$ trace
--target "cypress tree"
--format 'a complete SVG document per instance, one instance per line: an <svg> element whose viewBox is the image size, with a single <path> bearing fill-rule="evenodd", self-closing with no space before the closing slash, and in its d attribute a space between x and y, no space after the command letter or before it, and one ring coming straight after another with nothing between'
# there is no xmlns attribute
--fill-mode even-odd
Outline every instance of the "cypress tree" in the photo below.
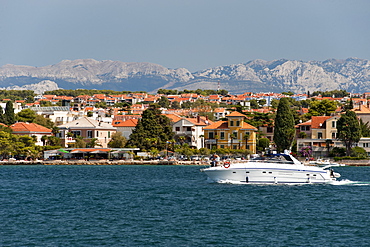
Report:
<svg viewBox="0 0 370 247"><path fill-rule="evenodd" d="M351 151L352 145L355 143L359 142L359 141L361 137L361 131L360 124L358 120L355 112L348 110L347 109L346 113L341 116L337 122L337 125L338 137L344 144L346 148L346 155L349 156Z"/></svg>
<svg viewBox="0 0 370 247"><path fill-rule="evenodd" d="M290 108L289 100L286 98L281 98L277 110L275 121L274 137L273 139L276 145L279 152L282 152L287 149L288 150L290 149L294 139L295 133L295 128L294 117L292 112Z"/></svg>
<svg viewBox="0 0 370 247"><path fill-rule="evenodd" d="M3 108L0 106L0 123L4 123L5 125L5 120Z"/></svg>
<svg viewBox="0 0 370 247"><path fill-rule="evenodd" d="M13 103L12 101L8 101L6 104L6 107L4 117L4 123L9 126L15 123L16 121L16 119L14 111Z"/></svg>

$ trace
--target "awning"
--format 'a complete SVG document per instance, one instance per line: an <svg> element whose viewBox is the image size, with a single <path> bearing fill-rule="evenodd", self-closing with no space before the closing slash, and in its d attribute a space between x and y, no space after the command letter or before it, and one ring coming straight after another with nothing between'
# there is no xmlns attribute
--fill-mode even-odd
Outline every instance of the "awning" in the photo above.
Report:
<svg viewBox="0 0 370 247"><path fill-rule="evenodd" d="M86 153L86 152L79 150L75 150L69 153L73 154L84 153Z"/></svg>
<svg viewBox="0 0 370 247"><path fill-rule="evenodd" d="M109 151L96 150L89 153L93 154L105 154Z"/></svg>

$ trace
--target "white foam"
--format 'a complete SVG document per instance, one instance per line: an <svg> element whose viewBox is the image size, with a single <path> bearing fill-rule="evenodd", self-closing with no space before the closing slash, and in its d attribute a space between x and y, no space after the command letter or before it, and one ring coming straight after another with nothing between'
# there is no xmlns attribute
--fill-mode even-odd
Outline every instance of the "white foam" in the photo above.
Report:
<svg viewBox="0 0 370 247"><path fill-rule="evenodd" d="M366 186L370 185L370 182L353 181L346 179L342 180L339 180L331 182L330 184L335 185L351 185L362 186Z"/></svg>

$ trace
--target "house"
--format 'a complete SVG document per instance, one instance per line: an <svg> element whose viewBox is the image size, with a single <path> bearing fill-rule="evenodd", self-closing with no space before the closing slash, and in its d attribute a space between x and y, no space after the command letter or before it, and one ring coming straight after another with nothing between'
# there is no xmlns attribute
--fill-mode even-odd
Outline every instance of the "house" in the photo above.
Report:
<svg viewBox="0 0 370 247"><path fill-rule="evenodd" d="M13 125L9 126L12 130L13 131L12 133L16 135L26 135L32 137L33 135L36 139L36 143L35 144L39 146L43 146L42 137L45 136L53 136L52 130L50 129L35 123L21 122L17 122L19 123L14 123Z"/></svg>
<svg viewBox="0 0 370 247"><path fill-rule="evenodd" d="M114 126L117 130L117 132L121 132L124 137L128 140L132 132L135 128L138 122L138 119L136 118L132 118L134 119L121 120L117 120L113 121L113 128Z"/></svg>
<svg viewBox="0 0 370 247"><path fill-rule="evenodd" d="M71 111L69 106L54 106L50 107L30 107L29 109L33 110L37 115L41 115L45 118L49 119L57 125L59 125L67 123L72 121L76 119L77 114Z"/></svg>
<svg viewBox="0 0 370 247"><path fill-rule="evenodd" d="M110 124L102 122L86 117L83 117L68 123L61 125L57 126L60 130L58 137L60 137L65 147L75 142L74 138L79 136L85 139L91 139L96 138L99 145L103 148L107 148L107 145L111 139L112 134L116 133L116 129Z"/></svg>
<svg viewBox="0 0 370 247"><path fill-rule="evenodd" d="M204 148L204 132L203 128L207 126L212 123L207 117L202 117L198 115L196 118L184 118L176 117L178 118L169 117L172 121L172 126L174 134L174 140L179 144L187 143L191 147L198 148Z"/></svg>
<svg viewBox="0 0 370 247"><path fill-rule="evenodd" d="M298 152L302 147L309 146L312 148L312 155L316 157L324 157L328 156L328 152L332 147L336 146L343 147L342 143L337 138L338 136L336 126L337 122L340 117L339 115L335 116L312 116L311 120L301 123L296 126L297 132L297 144Z"/></svg>
<svg viewBox="0 0 370 247"><path fill-rule="evenodd" d="M226 115L230 114L230 110L229 112L226 108L215 108L213 112L214 116L216 120L219 120L226 117Z"/></svg>
<svg viewBox="0 0 370 247"><path fill-rule="evenodd" d="M364 123L370 122L370 108L368 106L362 105L358 105L360 106L356 107L353 109L351 110L355 112L357 117L361 119L363 122Z"/></svg>
<svg viewBox="0 0 370 247"><path fill-rule="evenodd" d="M215 148L244 149L249 149L252 153L256 153L256 136L257 128L243 121L246 116L238 112L235 111L227 115L226 114L227 121L218 121L204 128L205 143L205 147L210 149Z"/></svg>

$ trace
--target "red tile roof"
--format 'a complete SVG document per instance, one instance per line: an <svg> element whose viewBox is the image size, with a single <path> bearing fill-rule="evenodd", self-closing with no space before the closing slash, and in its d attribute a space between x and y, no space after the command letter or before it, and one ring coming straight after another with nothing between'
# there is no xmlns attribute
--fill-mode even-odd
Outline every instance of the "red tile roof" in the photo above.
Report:
<svg viewBox="0 0 370 247"><path fill-rule="evenodd" d="M39 125L35 123L31 123L19 122L10 126L10 127L13 131L13 133L18 132L37 132L48 133L52 133L52 130L40 125Z"/></svg>
<svg viewBox="0 0 370 247"><path fill-rule="evenodd" d="M236 111L235 111L231 113L226 116L227 117L247 117L245 115Z"/></svg>
<svg viewBox="0 0 370 247"><path fill-rule="evenodd" d="M138 119L129 119L125 121L119 120L115 121L114 120L112 124L113 126L114 127L136 127L137 123L138 123Z"/></svg>
<svg viewBox="0 0 370 247"><path fill-rule="evenodd" d="M311 121L311 128L322 128L322 126L327 119L331 118L331 116L312 116Z"/></svg>
<svg viewBox="0 0 370 247"><path fill-rule="evenodd" d="M206 129L227 129L228 127L228 122L226 121L219 121L215 122L206 127L202 128L205 130Z"/></svg>

